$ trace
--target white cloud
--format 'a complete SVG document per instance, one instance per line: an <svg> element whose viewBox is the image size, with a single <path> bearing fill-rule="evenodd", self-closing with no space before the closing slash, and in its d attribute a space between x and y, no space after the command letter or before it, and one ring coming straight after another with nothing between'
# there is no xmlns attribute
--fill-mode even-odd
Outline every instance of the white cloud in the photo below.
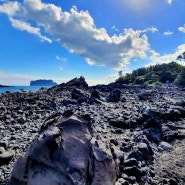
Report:
<svg viewBox="0 0 185 185"><path fill-rule="evenodd" d="M59 84L65 82L69 81L69 79L65 78L57 77L59 78L55 77L41 76L36 76L24 74L14 73L9 73L1 71L0 72L0 84L5 85L21 86L23 85L28 86L30 85L30 81L32 80L45 79L51 79Z"/></svg>
<svg viewBox="0 0 185 185"><path fill-rule="evenodd" d="M46 41L50 43L52 42L50 39L42 35L41 36L40 29L41 28L38 28L32 27L29 23L19 20L11 18L10 19L10 20L12 24L13 27L22 31L27 31L29 33L34 34L40 38L41 40Z"/></svg>
<svg viewBox="0 0 185 185"><path fill-rule="evenodd" d="M177 29L181 32L185 33L185 25L184 25L180 27Z"/></svg>
<svg viewBox="0 0 185 185"><path fill-rule="evenodd" d="M150 60L153 62L148 65L152 65L164 63L169 63L173 61L176 61L177 57L182 54L185 50L185 44L182 45L178 46L174 53L172 54L167 54L161 55L155 51L153 50L149 51L151 52L151 57L150 55L149 60Z"/></svg>
<svg viewBox="0 0 185 185"><path fill-rule="evenodd" d="M162 34L168 36L173 34L173 32L169 31L167 31Z"/></svg>
<svg viewBox="0 0 185 185"><path fill-rule="evenodd" d="M172 0L167 0L165 1L169 4L172 4Z"/></svg>
<svg viewBox="0 0 185 185"><path fill-rule="evenodd" d="M10 16L14 16L19 10L21 5L17 2L15 1L13 2L9 2L5 3L2 5L0 5L0 13L4 13Z"/></svg>
<svg viewBox="0 0 185 185"><path fill-rule="evenodd" d="M63 56L56 55L56 60L58 60L62 61L67 62L67 58L61 57Z"/></svg>
<svg viewBox="0 0 185 185"><path fill-rule="evenodd" d="M5 85L29 85L31 80L36 79L34 76L22 74L11 74L0 71L0 84Z"/></svg>
<svg viewBox="0 0 185 185"><path fill-rule="evenodd" d="M56 6L52 4L47 4L40 1L42 0L25 0L19 7L19 11L15 16L15 11L3 11L8 15L12 17L10 19L13 26L18 29L23 30L36 35L43 40L51 42L51 40L41 34L40 27L44 28L45 32L50 35L51 35L52 39L59 42L66 48L71 52L73 52L85 58L89 64L93 65L108 66L112 68L121 68L128 64L130 59L136 57L146 58L146 53L150 47L148 40L148 38L145 33L150 31L153 33L159 30L154 27L148 28L144 30L138 30L128 29L124 30L121 34L117 35L109 36L105 28L98 28L95 26L93 18L90 15L88 11L78 11L76 7L74 7L68 12L64 12L61 8ZM26 21L31 20L37 24L38 28L33 27ZM8 7L12 4L5 4L0 7L1 10L4 6Z"/></svg>
<svg viewBox="0 0 185 185"><path fill-rule="evenodd" d="M158 32L158 29L157 28L152 26L152 27L146 29L146 33L147 32L151 31L153 33Z"/></svg>
<svg viewBox="0 0 185 185"><path fill-rule="evenodd" d="M116 31L117 32L121 31L119 30L115 25L111 27L111 29Z"/></svg>
<svg viewBox="0 0 185 185"><path fill-rule="evenodd" d="M98 79L91 79L85 78L89 86L90 85L91 86L99 84L108 84L114 82L115 82L115 81L118 77L118 73L114 73L116 74L112 74L103 78L96 80Z"/></svg>

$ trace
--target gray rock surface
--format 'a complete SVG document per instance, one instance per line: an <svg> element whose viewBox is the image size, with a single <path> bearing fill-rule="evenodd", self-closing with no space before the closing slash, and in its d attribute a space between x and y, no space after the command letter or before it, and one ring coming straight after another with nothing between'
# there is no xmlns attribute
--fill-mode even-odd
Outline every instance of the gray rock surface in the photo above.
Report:
<svg viewBox="0 0 185 185"><path fill-rule="evenodd" d="M118 84L100 85L89 88L83 78L78 79L76 78L67 83L59 85L50 89L43 89L37 92L7 93L0 94L0 154L11 154L6 163L0 163L0 184L5 185L8 181L12 183L18 178L22 184L35 183L42 179L45 185L50 182L55 182L59 183L59 178L63 177L60 182L65 181L74 184L74 182L88 184L114 184L118 185L133 184L150 184L154 185L163 184L172 184L185 185L185 116L184 112L185 106L185 90L175 87L164 88L140 87L131 87ZM108 101L113 90L118 90L120 95L114 97L116 101ZM79 96L72 96L73 92L77 95L74 89L81 93L80 98L86 98L85 101L78 100ZM45 181L52 174L51 181ZM66 121L71 123L67 126ZM62 117L67 117L67 119L62 119ZM76 119L80 121L73 121Z"/></svg>
<svg viewBox="0 0 185 185"><path fill-rule="evenodd" d="M42 132L34 139L25 155L20 157L17 161L14 167L8 185L15 185L27 184L32 185L39 185L43 184L48 185L57 185L61 184L72 185L74 184L79 185L89 184L96 185L102 185L104 184L111 185L115 183L116 177L115 164L109 147L109 143L100 138L96 139L90 134L92 132L90 123L86 120L73 115L72 116L59 118L58 121Z"/></svg>

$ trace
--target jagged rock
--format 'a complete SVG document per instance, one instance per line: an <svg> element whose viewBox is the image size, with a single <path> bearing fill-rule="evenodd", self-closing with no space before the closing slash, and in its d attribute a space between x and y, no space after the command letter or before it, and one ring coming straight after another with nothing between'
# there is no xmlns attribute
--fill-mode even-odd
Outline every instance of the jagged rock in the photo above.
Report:
<svg viewBox="0 0 185 185"><path fill-rule="evenodd" d="M57 121L52 124L50 122L48 127L45 125L39 135L32 142L25 155L20 157L17 161L12 172L8 185L39 185L43 184L48 185L57 185L61 184L71 185L75 184L82 185L88 184L93 185L114 185L116 178L116 166L108 142L101 138L95 139L91 134L91 127L89 122L83 118L73 115L67 117L61 116Z"/></svg>
<svg viewBox="0 0 185 185"><path fill-rule="evenodd" d="M78 89L74 89L71 94L72 99L76 99L78 102L79 103L88 102L88 98L89 99L84 93L83 91L82 93L82 91Z"/></svg>
<svg viewBox="0 0 185 185"><path fill-rule="evenodd" d="M87 88L88 86L87 82L86 82L84 77L81 76L80 78L75 78L71 80L66 83L67 86L74 86L80 88Z"/></svg>
<svg viewBox="0 0 185 185"><path fill-rule="evenodd" d="M91 97L99 99L101 98L99 91L95 90L91 93Z"/></svg>
<svg viewBox="0 0 185 185"><path fill-rule="evenodd" d="M130 126L128 122L127 122L123 119L110 119L109 121L110 125L114 126L114 127L126 129L124 128L130 128Z"/></svg>
<svg viewBox="0 0 185 185"><path fill-rule="evenodd" d="M156 119L152 118L150 119L143 124L143 125L145 129L143 132L145 136L146 135L149 140L155 142L160 142L162 137L162 126L160 120L158 120L155 118Z"/></svg>
<svg viewBox="0 0 185 185"><path fill-rule="evenodd" d="M151 95L155 92L152 90L147 90L138 94L138 98L141 100L146 100L150 99Z"/></svg>
<svg viewBox="0 0 185 185"><path fill-rule="evenodd" d="M121 91L117 89L113 90L110 94L107 99L108 102L116 102L120 101L121 95Z"/></svg>

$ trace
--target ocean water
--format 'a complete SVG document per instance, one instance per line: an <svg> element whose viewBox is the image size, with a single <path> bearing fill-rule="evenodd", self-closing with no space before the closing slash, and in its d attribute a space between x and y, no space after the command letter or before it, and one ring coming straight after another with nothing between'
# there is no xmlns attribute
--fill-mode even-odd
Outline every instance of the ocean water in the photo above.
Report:
<svg viewBox="0 0 185 185"><path fill-rule="evenodd" d="M3 93L7 92L5 91L14 92L21 92L26 91L27 92L32 91L30 92L35 92L41 89L43 86L14 86L10 87L1 87L0 90L0 94ZM51 86L46 86L48 87L44 87L47 88L51 88Z"/></svg>

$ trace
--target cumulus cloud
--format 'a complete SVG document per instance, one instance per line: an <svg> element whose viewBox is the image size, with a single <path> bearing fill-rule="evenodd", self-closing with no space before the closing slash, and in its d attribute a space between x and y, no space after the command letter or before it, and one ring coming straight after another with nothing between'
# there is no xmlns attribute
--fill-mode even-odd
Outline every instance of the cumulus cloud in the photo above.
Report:
<svg viewBox="0 0 185 185"><path fill-rule="evenodd" d="M12 24L13 27L22 31L27 31L29 33L34 34L40 38L41 40L46 41L50 43L52 42L50 39L45 36L43 36L40 32L40 28L36 28L31 26L29 23L19 20L11 18L10 19L10 20Z"/></svg>
<svg viewBox="0 0 185 185"><path fill-rule="evenodd" d="M5 3L2 5L0 5L0 13L4 13L8 15L9 16L13 16L17 13L20 8L20 4L19 3L15 1L16 2L9 2Z"/></svg>
<svg viewBox="0 0 185 185"><path fill-rule="evenodd" d="M169 31L167 31L162 34L168 36L173 34L173 32Z"/></svg>
<svg viewBox="0 0 185 185"><path fill-rule="evenodd" d="M177 57L182 54L185 50L185 44L181 44L183 45L178 46L173 54L167 54L161 55L157 52L153 50L149 51L151 52L151 54L149 58L149 59L153 62L148 65L152 65L164 63L169 63L173 61L176 61Z"/></svg>
<svg viewBox="0 0 185 185"><path fill-rule="evenodd" d="M177 29L181 32L185 33L185 25L184 25L180 27Z"/></svg>
<svg viewBox="0 0 185 185"><path fill-rule="evenodd" d="M69 12L62 11L61 7L58 7L53 4L48 4L44 3L40 0L24 0L22 4L17 3L19 2L9 3L5 3L0 6L0 12L9 15L12 26L18 29L23 30L36 35L44 41L51 42L51 39L47 38L43 32L41 35L41 28L45 31L45 33L50 35L53 41L57 41L61 43L61 45L68 49L70 52L75 53L85 58L87 62L91 65L108 66L112 68L118 69L123 67L127 65L132 57L143 58L143 59L147 57L147 52L150 48L150 46L146 32L151 32L153 33L158 31L158 29L154 27L148 28L144 30L140 30L126 29L121 33L117 35L110 36L105 28L97 28L92 17L91 16L88 11L78 11L76 7L71 8ZM37 27L32 26L29 21L36 23ZM6 11L4 9L5 7Z"/></svg>

